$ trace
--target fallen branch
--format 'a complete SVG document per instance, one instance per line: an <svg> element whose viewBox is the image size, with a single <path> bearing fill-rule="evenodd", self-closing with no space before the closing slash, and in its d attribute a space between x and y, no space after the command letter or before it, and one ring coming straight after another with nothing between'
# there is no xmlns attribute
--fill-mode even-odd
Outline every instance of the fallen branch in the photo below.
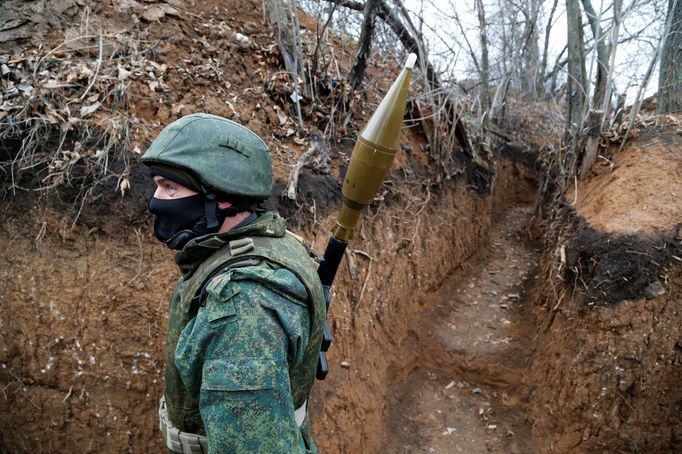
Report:
<svg viewBox="0 0 682 454"><path fill-rule="evenodd" d="M328 161L330 148L325 139L315 137L310 139L309 147L299 158L294 165L290 174L285 194L288 199L297 201L297 189L300 173L303 168L312 163L324 170L325 165ZM317 158L312 158L318 154Z"/></svg>

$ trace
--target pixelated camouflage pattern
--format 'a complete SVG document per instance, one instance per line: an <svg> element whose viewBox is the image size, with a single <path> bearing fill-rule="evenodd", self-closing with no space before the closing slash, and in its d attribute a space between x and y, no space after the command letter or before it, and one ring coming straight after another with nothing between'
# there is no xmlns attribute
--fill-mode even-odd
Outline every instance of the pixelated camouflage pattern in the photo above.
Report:
<svg viewBox="0 0 682 454"><path fill-rule="evenodd" d="M266 199L270 197L272 188L272 166L270 154L267 146L260 137L247 128L227 119L209 114L198 113L185 116L166 126L145 152L140 160L148 166L173 167L191 171L206 185L218 192L251 197L257 199Z"/></svg>
<svg viewBox="0 0 682 454"><path fill-rule="evenodd" d="M192 240L175 256L183 275L172 296L166 345L165 396L170 421L182 431L207 435L210 453L282 453L317 452L307 418L300 430L294 419L294 412L307 398L313 383L326 313L323 294L315 268L304 247L286 232L283 220L273 213L264 212L250 225L218 235L209 235ZM204 305L194 314L190 311L192 298L216 269L223 268L226 262L234 265L211 279L205 287ZM253 239L255 249L236 256L230 254L229 241L247 237Z"/></svg>

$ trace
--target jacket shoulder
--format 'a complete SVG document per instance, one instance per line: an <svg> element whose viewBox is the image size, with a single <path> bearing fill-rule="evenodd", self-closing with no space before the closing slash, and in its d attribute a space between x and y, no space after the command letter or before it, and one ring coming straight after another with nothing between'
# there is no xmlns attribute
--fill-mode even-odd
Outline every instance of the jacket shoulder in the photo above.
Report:
<svg viewBox="0 0 682 454"><path fill-rule="evenodd" d="M206 286L206 299L215 302L232 298L237 293L257 293L262 289L267 289L279 295L296 304L305 305L308 299L308 294L305 286L293 272L283 267L274 267L262 259L257 265L245 266L231 269L212 278Z"/></svg>

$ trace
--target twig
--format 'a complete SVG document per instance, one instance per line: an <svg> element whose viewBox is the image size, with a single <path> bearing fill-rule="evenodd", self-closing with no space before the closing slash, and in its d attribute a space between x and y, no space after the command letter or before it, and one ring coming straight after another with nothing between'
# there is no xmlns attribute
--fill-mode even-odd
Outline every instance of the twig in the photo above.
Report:
<svg viewBox="0 0 682 454"><path fill-rule="evenodd" d="M351 253L350 250L346 249L345 254L348 263L348 267L350 276L353 281L356 277L357 275L357 270L355 266L353 258Z"/></svg>
<svg viewBox="0 0 682 454"><path fill-rule="evenodd" d="M370 261L374 261L375 259L370 255L366 252L358 249L352 251L353 254L357 254L362 256L370 260Z"/></svg>
<svg viewBox="0 0 682 454"><path fill-rule="evenodd" d="M94 75L88 86L79 99L79 102L83 100L94 85L99 73L101 66L102 62L103 50L103 36L100 28L99 39L99 54Z"/></svg>
<svg viewBox="0 0 682 454"><path fill-rule="evenodd" d="M63 399L63 402L66 402L71 395L73 390L73 385L71 385L69 390L68 392Z"/></svg>
<svg viewBox="0 0 682 454"><path fill-rule="evenodd" d="M326 21L321 31L317 36L316 45L313 54L313 70L314 74L317 71L318 55L320 45L320 41L322 40L327 29L333 17L333 15L336 10L337 4L332 4L332 8Z"/></svg>
<svg viewBox="0 0 682 454"><path fill-rule="evenodd" d="M361 289L361 292L358 299L358 305L361 303L369 278L371 274L371 271L373 260L370 260L368 268L366 277L363 283L363 285Z"/></svg>
<svg viewBox="0 0 682 454"><path fill-rule="evenodd" d="M41 64L45 59L64 46L76 41L84 39L96 38L98 35L84 35L86 36L81 36L70 39L57 46L48 52L42 57L38 61L35 67L33 74L33 78L35 79L39 68ZM106 35L107 37L111 37L113 35Z"/></svg>
<svg viewBox="0 0 682 454"><path fill-rule="evenodd" d="M285 194L288 199L296 201L297 197L296 195L299 176L302 169L311 162L313 155L322 147L324 139L311 138L308 149L301 155L293 167L289 177L289 182L285 191Z"/></svg>

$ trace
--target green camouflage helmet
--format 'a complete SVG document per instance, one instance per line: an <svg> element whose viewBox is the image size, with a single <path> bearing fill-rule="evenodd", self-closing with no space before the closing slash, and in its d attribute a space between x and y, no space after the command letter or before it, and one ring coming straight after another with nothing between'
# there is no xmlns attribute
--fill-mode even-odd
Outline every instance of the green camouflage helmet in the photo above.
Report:
<svg viewBox="0 0 682 454"><path fill-rule="evenodd" d="M142 156L142 162L151 167L171 167L187 171L200 179L202 183L215 191L230 195L244 196L255 199L266 199L270 197L272 188L272 166L269 150L263 140L246 127L221 117L202 113L198 113L185 116L166 126Z"/></svg>

